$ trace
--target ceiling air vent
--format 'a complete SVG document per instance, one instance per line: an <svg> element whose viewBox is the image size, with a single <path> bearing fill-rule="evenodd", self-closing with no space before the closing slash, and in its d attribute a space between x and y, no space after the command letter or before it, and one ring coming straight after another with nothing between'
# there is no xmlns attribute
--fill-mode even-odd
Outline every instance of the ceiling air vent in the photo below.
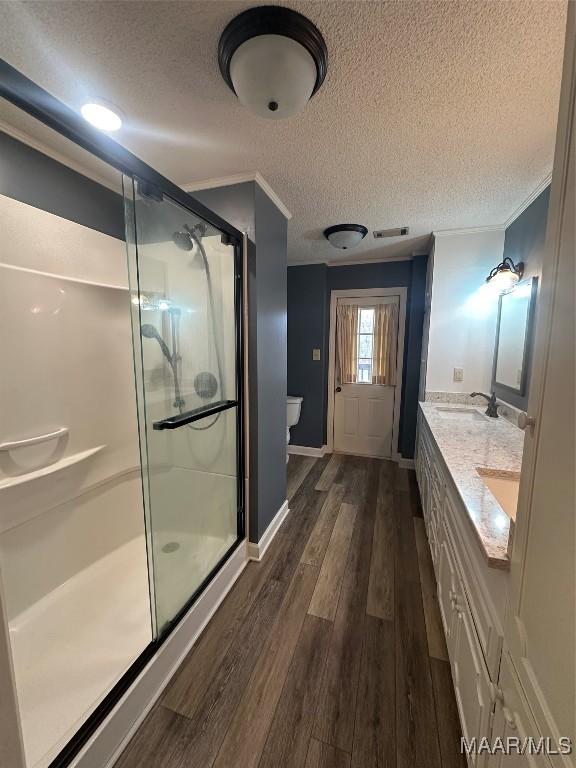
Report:
<svg viewBox="0 0 576 768"><path fill-rule="evenodd" d="M374 231L373 235L375 239L389 238L403 236L409 233L409 227L399 227L397 228L393 228L391 229Z"/></svg>

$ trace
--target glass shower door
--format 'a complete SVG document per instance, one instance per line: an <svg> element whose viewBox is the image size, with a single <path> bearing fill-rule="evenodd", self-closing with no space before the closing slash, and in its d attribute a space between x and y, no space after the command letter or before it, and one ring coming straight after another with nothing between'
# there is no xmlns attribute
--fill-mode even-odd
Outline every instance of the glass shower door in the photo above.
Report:
<svg viewBox="0 0 576 768"><path fill-rule="evenodd" d="M140 438L143 463L152 595L156 613L156 632L160 635L196 595L242 535L239 439L241 430L238 381L239 330L237 324L239 302L236 249L221 232L169 198L136 180L125 178L126 209L130 216L128 240L136 377L139 385Z"/></svg>

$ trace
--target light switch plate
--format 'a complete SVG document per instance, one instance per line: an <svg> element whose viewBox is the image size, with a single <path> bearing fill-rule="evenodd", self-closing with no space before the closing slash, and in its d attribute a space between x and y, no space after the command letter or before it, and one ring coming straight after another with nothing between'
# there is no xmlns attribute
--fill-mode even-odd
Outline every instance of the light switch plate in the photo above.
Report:
<svg viewBox="0 0 576 768"><path fill-rule="evenodd" d="M453 381L456 382L462 382L464 377L464 373L463 368L458 368L456 366L453 370Z"/></svg>
<svg viewBox="0 0 576 768"><path fill-rule="evenodd" d="M315 348L313 350L313 360L316 361L320 361L321 357L320 350L321 349Z"/></svg>

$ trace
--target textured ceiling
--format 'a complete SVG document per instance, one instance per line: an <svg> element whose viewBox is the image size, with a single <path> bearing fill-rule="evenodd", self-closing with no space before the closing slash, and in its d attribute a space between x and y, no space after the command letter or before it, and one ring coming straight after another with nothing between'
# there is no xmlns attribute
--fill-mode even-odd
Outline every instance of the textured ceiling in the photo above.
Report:
<svg viewBox="0 0 576 768"><path fill-rule="evenodd" d="M495 1L347 2L328 0L286 3L311 18L324 34L330 56L325 84L300 116L277 122L259 119L242 108L219 75L216 52L220 31L233 16L256 2L90 2L0 2L0 44L2 57L70 105L78 106L93 94L119 105L127 119L118 140L179 184L259 170L294 215L289 227L290 261L392 257L423 249L432 230L501 224L546 177L552 165L566 7L564 2ZM370 236L354 251L337 252L320 236L324 227L343 221L364 223L370 230L409 225L410 238L387 241L384 247Z"/></svg>

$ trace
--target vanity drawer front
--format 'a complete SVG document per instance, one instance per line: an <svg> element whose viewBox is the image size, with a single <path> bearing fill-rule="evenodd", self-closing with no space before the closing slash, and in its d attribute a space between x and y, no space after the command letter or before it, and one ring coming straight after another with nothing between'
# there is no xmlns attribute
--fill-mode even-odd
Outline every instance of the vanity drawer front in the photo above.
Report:
<svg viewBox="0 0 576 768"><path fill-rule="evenodd" d="M420 434L421 438L421 443L428 458L428 463L434 454L435 450L434 447L434 443L430 434L429 429L426 423L422 422Z"/></svg>
<svg viewBox="0 0 576 768"><path fill-rule="evenodd" d="M442 511L444 494L443 489L440 492L434 484L433 479L431 479L431 490L430 494L431 500L431 516L434 526L437 528L442 518Z"/></svg>
<svg viewBox="0 0 576 768"><path fill-rule="evenodd" d="M455 558L461 577L484 658L492 680L497 680L502 644L502 629L508 584L508 572L489 567L479 550L477 541L472 538L476 535L471 530L465 517L467 513L459 501L455 499L450 489L446 493L444 503L445 522L450 536L454 544Z"/></svg>
<svg viewBox="0 0 576 768"><path fill-rule="evenodd" d="M414 462L415 460L415 470L418 483L420 485L421 480L422 460L422 443L423 421L422 413L419 410L417 418L417 435L416 440Z"/></svg>
<svg viewBox="0 0 576 768"><path fill-rule="evenodd" d="M437 530L432 526L430 526L428 532L427 530L429 547L431 553L432 561L436 578L438 580L438 537Z"/></svg>
<svg viewBox="0 0 576 768"><path fill-rule="evenodd" d="M458 599L463 590L451 541L444 524L440 525L438 532L436 547L437 553L436 559L437 563L436 573L437 577L437 589L440 612L447 644L448 653L451 661L453 660L455 647L455 637L457 629L457 608Z"/></svg>
<svg viewBox="0 0 576 768"><path fill-rule="evenodd" d="M431 473L432 487L436 494L440 503L442 502L444 494L445 486L444 474L440 459L438 456L434 456L431 460Z"/></svg>
<svg viewBox="0 0 576 768"><path fill-rule="evenodd" d="M430 496L430 518L428 526L428 535L435 571L437 567L437 551L440 528L442 521L442 509L441 502L433 486Z"/></svg>
<svg viewBox="0 0 576 768"><path fill-rule="evenodd" d="M422 448L426 458L426 463L429 469L431 484L440 498L443 495L445 482L443 464L437 448L430 434L427 426L423 423L421 432L422 436Z"/></svg>
<svg viewBox="0 0 576 768"><path fill-rule="evenodd" d="M428 523L428 511L431 479L430 476L430 459L424 441L420 439L418 458L419 463L418 482L423 513L427 525Z"/></svg>

